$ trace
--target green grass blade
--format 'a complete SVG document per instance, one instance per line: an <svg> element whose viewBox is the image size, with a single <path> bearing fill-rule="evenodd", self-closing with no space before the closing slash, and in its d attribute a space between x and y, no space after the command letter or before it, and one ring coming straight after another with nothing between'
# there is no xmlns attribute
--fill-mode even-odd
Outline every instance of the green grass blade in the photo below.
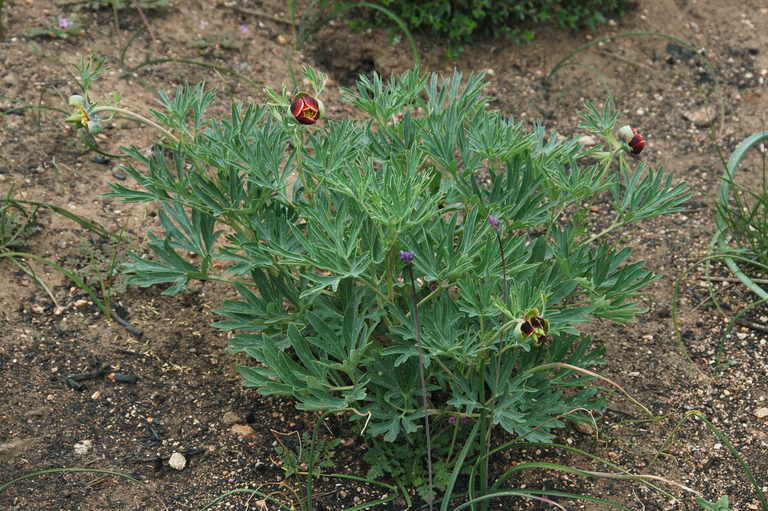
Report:
<svg viewBox="0 0 768 511"><path fill-rule="evenodd" d="M718 200L718 209L727 208L734 174L740 163L748 151L761 142L768 139L768 129L752 135L741 142L733 152L726 166L720 185ZM726 265L731 271L745 286L764 300L768 299L768 293L741 270L732 256L724 256L723 259ZM712 244L727 253L727 244L723 237L727 228L725 220L722 215L716 213L715 218L717 229L712 239Z"/></svg>
<svg viewBox="0 0 768 511"><path fill-rule="evenodd" d="M60 468L48 469L35 472L18 477L6 483L0 484L0 494L12 485L18 482L36 477L42 475L57 473L95 473L119 476L140 484L145 484L145 482L130 475L109 470L73 467L66 468Z"/></svg>
<svg viewBox="0 0 768 511"><path fill-rule="evenodd" d="M447 511L451 496L457 479L461 472L462 467L471 447L474 445L474 440L478 433L480 425L480 421L476 421L474 426L465 442L464 446L455 461L454 467L447 485L441 504L440 511Z"/></svg>
<svg viewBox="0 0 768 511"><path fill-rule="evenodd" d="M106 306L91 287L75 273L48 259L31 253L15 252L0 253L0 258L8 257L12 258L31 259L52 267L66 276L79 288L86 292L93 301L99 308L102 313L106 316L110 316L110 312Z"/></svg>
<svg viewBox="0 0 768 511"><path fill-rule="evenodd" d="M217 497L203 507L200 511L208 510L229 496L236 494L245 493L255 495L257 495L278 505L280 510L293 511L294 508L288 506L274 498L259 491L254 489L244 488L231 490Z"/></svg>
<svg viewBox="0 0 768 511"><path fill-rule="evenodd" d="M620 504L607 500L580 494L575 494L552 490L537 490L533 489L517 490L512 489L489 494L475 498L455 508L453 511L460 511L478 502L506 496L513 496L528 497L531 495L541 495L549 497L561 497L606 505L610 507L624 511L632 511L631 509Z"/></svg>
<svg viewBox="0 0 768 511"><path fill-rule="evenodd" d="M421 62L420 53L416 44L415 40L403 20L392 11L382 6L368 2L360 2L357 6L362 6L377 10L381 12L395 22L405 35L409 41L412 53L416 66L420 68Z"/></svg>
<svg viewBox="0 0 768 511"><path fill-rule="evenodd" d="M110 239L116 239L116 236L111 233L104 227L97 223L79 216L61 207L48 203L35 201L0 197L0 204L4 203L17 205L19 204L32 205L41 208L49 209L75 222L84 228L102 237Z"/></svg>
<svg viewBox="0 0 768 511"><path fill-rule="evenodd" d="M768 500L762 489L761 485L758 481L747 463L741 455L735 448L728 437L718 428L713 424L698 410L693 410L687 414L697 417L702 420L708 429L726 446L730 453L738 462L754 489L756 495L761 504L763 511L768 511Z"/></svg>

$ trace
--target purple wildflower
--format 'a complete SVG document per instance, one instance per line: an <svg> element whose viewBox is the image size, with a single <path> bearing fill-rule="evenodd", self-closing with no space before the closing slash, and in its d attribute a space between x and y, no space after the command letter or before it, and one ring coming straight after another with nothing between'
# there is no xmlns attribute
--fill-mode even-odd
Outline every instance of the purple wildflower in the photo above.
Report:
<svg viewBox="0 0 768 511"><path fill-rule="evenodd" d="M243 24L242 23L239 27L239 31L244 34L248 34L250 31L249 27L247 25Z"/></svg>
<svg viewBox="0 0 768 511"><path fill-rule="evenodd" d="M448 423L451 424L455 424L456 422L456 417L454 416L450 416L448 419Z"/></svg>
<svg viewBox="0 0 768 511"><path fill-rule="evenodd" d="M467 424L472 420L469 417L465 416L461 419L462 424Z"/></svg>
<svg viewBox="0 0 768 511"><path fill-rule="evenodd" d="M201 29L205 29L209 23L208 22L207 20L201 20L198 25L198 28Z"/></svg>
<svg viewBox="0 0 768 511"><path fill-rule="evenodd" d="M400 254L400 258L402 262L408 263L412 262L413 258L414 260L415 254L414 253L406 250L401 250L399 254Z"/></svg>
<svg viewBox="0 0 768 511"><path fill-rule="evenodd" d="M64 17L59 17L58 20L58 27L62 29L66 29L70 27L71 23L71 22L68 18Z"/></svg>
<svg viewBox="0 0 768 511"><path fill-rule="evenodd" d="M490 225L494 230L498 232L500 226L500 222L497 218L492 215L488 215L487 220Z"/></svg>

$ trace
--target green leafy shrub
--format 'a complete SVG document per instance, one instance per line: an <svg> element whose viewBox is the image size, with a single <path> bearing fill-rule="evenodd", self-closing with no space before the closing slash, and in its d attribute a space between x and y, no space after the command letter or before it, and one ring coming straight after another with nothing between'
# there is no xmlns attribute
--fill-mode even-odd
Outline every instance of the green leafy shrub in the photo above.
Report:
<svg viewBox="0 0 768 511"><path fill-rule="evenodd" d="M634 3L628 0L526 0L522 1L500 0L425 0L372 0L376 3L386 7L402 18L407 25L413 29L420 29L445 36L454 41L462 41L477 33L496 35L505 34L529 38L534 34L529 30L530 24L543 23L553 23L559 26L574 29L578 29L586 27L593 28L600 23L605 23L607 15L615 14L620 15L633 7Z"/></svg>
<svg viewBox="0 0 768 511"><path fill-rule="evenodd" d="M613 133L618 115L609 100L602 110L590 105L581 126L605 139L607 146L586 150L573 139L562 140L539 125L532 131L486 107L482 75L424 76L417 68L384 83L378 75L360 78L356 90L345 90L345 99L362 112L363 120L322 120L322 103L309 97L271 91L267 106L234 104L227 119L214 119L205 114L215 95L201 86L180 87L174 96L162 95L152 123L166 134L150 155L136 149L126 149L133 162L123 168L137 183L136 189L115 183L112 195L133 202L157 202L163 233L148 236L152 258L136 257L126 268L138 286L165 285L164 294L180 293L192 279L230 282L241 298L221 304L217 328L235 332L228 349L251 356L253 364L239 368L245 383L266 395L291 396L299 409L347 414L361 433L379 442L419 443L425 417L434 423L437 455L446 455L459 465L478 450L459 446L468 433L487 454L492 430L499 428L528 441L548 441L565 420L587 421L586 412L604 406L590 382L596 375L583 368L602 363L601 352L575 327L593 318L627 322L643 309L635 298L654 277L638 262L628 262L631 250L615 248L601 238L618 227L677 210L688 194L684 185L671 186L671 176L628 158L630 147ZM375 475L402 473L418 479L418 471L402 460L386 463L381 456L397 456L398 449L378 449ZM583 213L590 200L608 195L615 212L594 230ZM86 92L75 98L73 119L85 131L100 110ZM319 98L325 78L310 69L305 73ZM437 479L449 487L449 466L437 463Z"/></svg>

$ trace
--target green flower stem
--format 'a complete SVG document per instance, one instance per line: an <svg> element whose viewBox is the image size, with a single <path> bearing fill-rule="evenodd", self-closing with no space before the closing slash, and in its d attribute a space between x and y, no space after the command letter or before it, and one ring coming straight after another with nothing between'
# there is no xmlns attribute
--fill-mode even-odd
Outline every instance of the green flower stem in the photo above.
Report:
<svg viewBox="0 0 768 511"><path fill-rule="evenodd" d="M448 453L446 457L445 465L450 467L450 464L456 443L458 435L459 429L460 423L459 425L460 420L457 420L453 425L453 431Z"/></svg>
<svg viewBox="0 0 768 511"><path fill-rule="evenodd" d="M591 244L598 239L614 230L627 224L628 222L616 219L611 225L599 232L593 235L583 243L587 245ZM605 172L612 162L615 154L618 154L619 173L622 174L627 165L625 158L626 153L621 147L617 145L609 158L607 158ZM612 136L608 140L610 144L612 139L618 144L619 142Z"/></svg>
<svg viewBox="0 0 768 511"><path fill-rule="evenodd" d="M416 289L412 263L406 264L406 270L410 279L412 291L412 303L416 332L416 343L419 354L419 371L422 396L422 402L424 413L424 420L427 456L428 482L430 494L428 501L429 510L432 511L434 498L433 491L432 459L431 452L431 438L429 421L427 388L424 368L425 364L424 350L421 344L421 334L419 312L418 306L416 300Z"/></svg>
<svg viewBox="0 0 768 511"><path fill-rule="evenodd" d="M175 142L180 143L179 139L169 131L153 121L129 110L117 107L109 106L98 106L89 111L92 113L111 112L122 116L139 122L154 128L160 131Z"/></svg>
<svg viewBox="0 0 768 511"><path fill-rule="evenodd" d="M508 308L510 305L510 301L509 286L506 268L506 261L504 251L503 243L499 232L496 230L495 232L499 247L502 265L503 278L504 282L504 286L506 305Z"/></svg>

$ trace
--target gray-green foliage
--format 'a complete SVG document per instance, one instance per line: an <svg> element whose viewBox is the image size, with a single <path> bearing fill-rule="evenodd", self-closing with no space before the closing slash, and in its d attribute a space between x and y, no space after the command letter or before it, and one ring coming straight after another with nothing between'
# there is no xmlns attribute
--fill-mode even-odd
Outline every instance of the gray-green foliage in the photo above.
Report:
<svg viewBox="0 0 768 511"><path fill-rule="evenodd" d="M252 356L254 364L240 368L245 384L265 393L292 397L300 409L346 411L367 433L391 441L420 430L423 414L418 373L417 329L409 304L409 283L398 255L401 250L413 251L431 417L438 421L449 416L470 418L532 440L546 440L574 409L598 409L602 403L586 376L564 367L537 368L558 361L582 368L601 362L600 354L575 327L595 317L626 322L643 309L635 298L654 277L638 262L629 262L630 252L602 241L602 234L629 223L677 210L688 195L684 186L672 186L664 171L631 164L610 132L615 115L611 101L584 122L609 142L608 151L586 150L572 140L560 140L540 127L532 131L486 107L481 75L441 77L412 70L385 83L377 76L360 79L356 90L345 90L345 99L362 111L361 120L325 120L313 127L300 126L289 117L286 97L269 106L234 104L227 119L212 119L204 110L213 98L200 86L178 88L174 98L162 97L163 110L154 113L157 122L179 135L179 141L167 141L150 155L130 149L134 163L124 168L139 185L134 189L115 184L113 195L129 201L157 201L164 232L150 239L151 258L137 258L128 267L137 285L166 284L165 294L181 292L191 279L232 282L241 298L221 304L218 328L235 331L229 350ZM596 235L581 211L598 193L612 201L616 215ZM519 326L534 311L549 322L549 336L521 336ZM495 232L486 219L489 214L500 219L504 266Z"/></svg>

